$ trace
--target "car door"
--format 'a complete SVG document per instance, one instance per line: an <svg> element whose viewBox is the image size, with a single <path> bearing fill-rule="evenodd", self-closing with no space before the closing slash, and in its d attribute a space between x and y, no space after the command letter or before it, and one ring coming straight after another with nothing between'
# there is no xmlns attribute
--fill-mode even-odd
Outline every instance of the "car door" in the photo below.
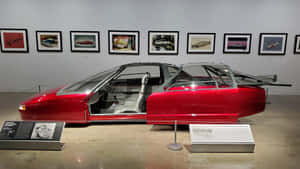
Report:
<svg viewBox="0 0 300 169"><path fill-rule="evenodd" d="M180 72L172 84L163 92L155 93L148 99L147 108L148 112L147 117L147 122L154 124L172 124L176 119L180 124L201 123L230 123L237 120L237 111L230 111L234 100L238 89L232 85L233 83L228 83L229 80L222 77L217 77L204 68L206 67L197 66L196 69L196 73L186 70Z"/></svg>

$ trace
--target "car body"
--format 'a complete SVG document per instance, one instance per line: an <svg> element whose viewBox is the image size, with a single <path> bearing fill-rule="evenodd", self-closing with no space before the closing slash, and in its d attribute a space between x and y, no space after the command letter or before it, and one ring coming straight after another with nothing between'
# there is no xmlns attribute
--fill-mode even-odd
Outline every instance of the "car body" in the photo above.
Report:
<svg viewBox="0 0 300 169"><path fill-rule="evenodd" d="M231 41L229 42L228 43L228 48L231 49L241 49L245 50L247 47L247 42L245 41Z"/></svg>
<svg viewBox="0 0 300 169"><path fill-rule="evenodd" d="M174 42L170 40L166 39L157 39L153 41L153 44L157 50L162 50L160 49L169 50L174 50Z"/></svg>
<svg viewBox="0 0 300 169"><path fill-rule="evenodd" d="M85 40L81 41L76 41L76 44L85 45L92 45L95 43L92 41L88 40Z"/></svg>
<svg viewBox="0 0 300 169"><path fill-rule="evenodd" d="M47 47L55 47L56 46L58 42L57 39L52 38L48 38L43 40L42 39L41 44Z"/></svg>
<svg viewBox="0 0 300 169"><path fill-rule="evenodd" d="M264 89L259 86L264 85L284 85L274 83L277 79L276 76L255 76L247 75L231 70L229 66L222 64L210 64L206 63L194 64L186 64L179 67L175 65L163 63L132 63L116 67L88 78L65 86L50 90L35 96L27 100L21 104L19 109L23 120L60 121L64 121L67 123L81 123L123 121L145 121L149 124L173 124L176 119L178 124L205 123L236 123L238 118L250 115L264 111L266 98Z"/></svg>
<svg viewBox="0 0 300 169"><path fill-rule="evenodd" d="M207 46L211 44L211 41L209 40L205 40L197 42L193 44L192 43L192 48L199 48Z"/></svg>

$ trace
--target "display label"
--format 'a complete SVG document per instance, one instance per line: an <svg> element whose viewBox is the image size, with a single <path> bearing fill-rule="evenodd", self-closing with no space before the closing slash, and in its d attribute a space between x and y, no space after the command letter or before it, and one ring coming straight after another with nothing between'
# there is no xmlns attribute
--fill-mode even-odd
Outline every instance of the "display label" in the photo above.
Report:
<svg viewBox="0 0 300 169"><path fill-rule="evenodd" d="M203 125L193 124L191 125L190 126L190 133L192 144L213 143L221 143L219 144L226 143L254 143L254 141L251 130L250 125L239 124L235 125Z"/></svg>
<svg viewBox="0 0 300 169"><path fill-rule="evenodd" d="M64 122L43 122L23 121L5 121L5 122L0 133L0 140L50 140L59 141L64 127Z"/></svg>

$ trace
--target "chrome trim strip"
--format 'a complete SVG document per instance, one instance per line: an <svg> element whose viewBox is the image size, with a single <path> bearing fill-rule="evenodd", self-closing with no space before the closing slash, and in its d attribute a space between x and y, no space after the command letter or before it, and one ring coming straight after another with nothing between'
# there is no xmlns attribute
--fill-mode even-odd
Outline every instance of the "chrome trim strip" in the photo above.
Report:
<svg viewBox="0 0 300 169"><path fill-rule="evenodd" d="M95 123L93 122L97 123L101 122L99 123L105 123L120 122L136 122L145 123L148 121L145 119L123 119L119 120L92 120L88 122Z"/></svg>
<svg viewBox="0 0 300 169"><path fill-rule="evenodd" d="M235 87L232 87L228 88L212 88L200 89L196 89L182 90L173 90L163 91L166 92L171 92L186 91L194 91L209 90L220 90L231 89L235 89Z"/></svg>
<svg viewBox="0 0 300 169"><path fill-rule="evenodd" d="M144 112L138 112L136 113L124 113L116 114L112 113L108 114L88 114L91 116L113 116L116 115L114 116L119 115L129 115L127 116L134 115L144 115L148 113Z"/></svg>

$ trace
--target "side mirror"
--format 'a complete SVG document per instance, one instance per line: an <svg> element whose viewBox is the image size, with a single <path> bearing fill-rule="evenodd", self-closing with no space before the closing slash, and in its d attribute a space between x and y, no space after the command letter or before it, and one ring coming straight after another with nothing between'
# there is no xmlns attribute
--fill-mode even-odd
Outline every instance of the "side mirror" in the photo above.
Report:
<svg viewBox="0 0 300 169"><path fill-rule="evenodd" d="M89 98L87 103L89 104L93 104L97 102L99 99L99 95L100 94L96 93L94 94Z"/></svg>

